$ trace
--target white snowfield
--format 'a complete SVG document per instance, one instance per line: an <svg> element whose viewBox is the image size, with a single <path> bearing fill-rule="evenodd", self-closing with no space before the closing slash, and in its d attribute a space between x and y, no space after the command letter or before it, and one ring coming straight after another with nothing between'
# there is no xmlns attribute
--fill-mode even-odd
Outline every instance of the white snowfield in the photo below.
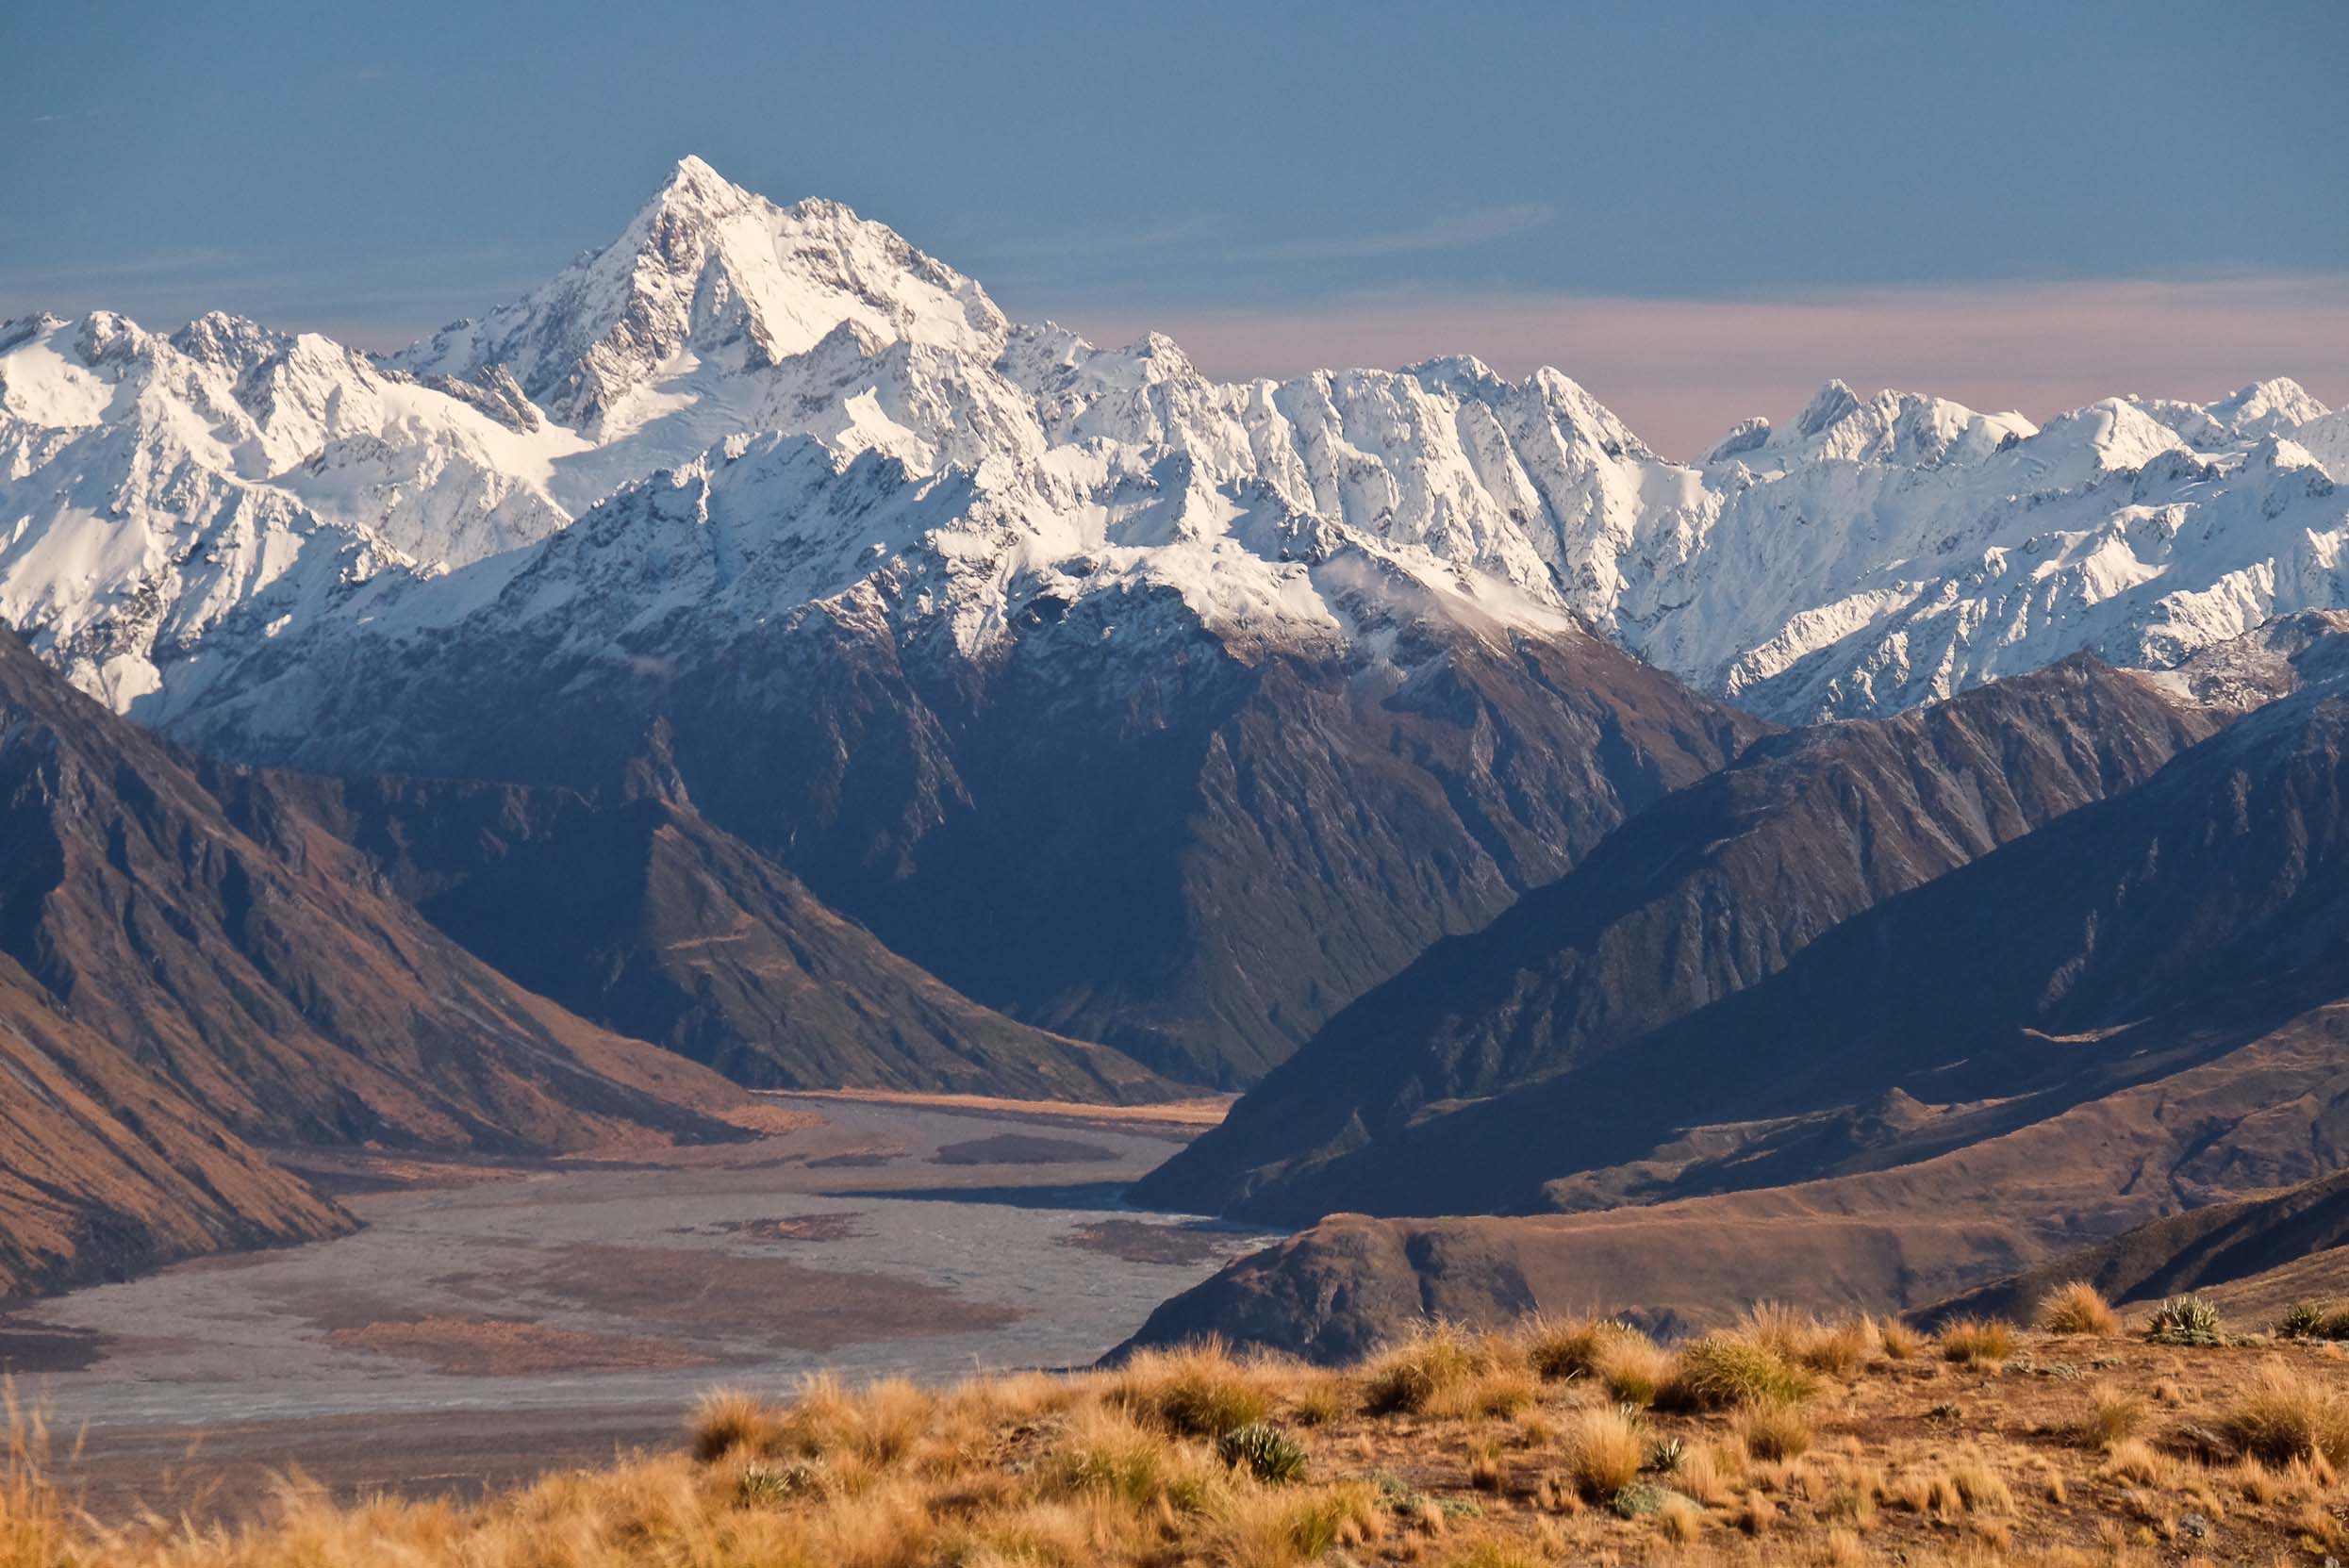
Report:
<svg viewBox="0 0 2349 1568"><path fill-rule="evenodd" d="M1280 646L1396 659L1399 626L1431 618L1484 636L1589 624L1702 687L1782 720L1885 713L2088 649L2118 663L2160 668L2286 611L2349 605L2349 422L2286 380L2262 382L2208 404L2115 397L2039 426L1927 396L1828 386L1790 425L1745 421L1696 466L1662 460L1572 380L1550 369L1512 383L1471 358L1232 385L1208 380L1163 336L1105 351L1057 326L1010 323L978 285L834 202L775 206L688 157L620 238L523 299L382 359L214 314L165 338L109 313L0 325L0 613L86 690L167 729L203 703L272 707L238 686L244 661L273 639L531 635L618 659L685 657L759 619L819 606L946 658L981 659L1025 625L1106 594L1169 596L1242 658Z"/></svg>

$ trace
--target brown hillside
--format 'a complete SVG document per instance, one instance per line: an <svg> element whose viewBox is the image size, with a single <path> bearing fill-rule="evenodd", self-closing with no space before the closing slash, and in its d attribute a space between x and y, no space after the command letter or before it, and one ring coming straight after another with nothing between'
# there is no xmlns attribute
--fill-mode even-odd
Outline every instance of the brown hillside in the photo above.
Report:
<svg viewBox="0 0 2349 1568"><path fill-rule="evenodd" d="M687 801L645 797L603 806L565 788L379 777L336 780L206 765L199 774L241 827L265 842L298 841L313 822L357 847L438 928L520 983L619 1033L661 1044L753 1088L869 1088L1133 1104L1197 1093L1163 1080L1115 1050L1054 1035L978 1005L886 949L860 925L824 905L798 879L705 819Z"/></svg>
<svg viewBox="0 0 2349 1568"><path fill-rule="evenodd" d="M200 1253L314 1239L348 1230L349 1218L291 1174L277 1168L89 1031L58 1015L40 989L12 961L0 956L0 1296L39 1293L70 1282L114 1278Z"/></svg>
<svg viewBox="0 0 2349 1568"><path fill-rule="evenodd" d="M738 1136L724 1117L747 1104L740 1092L703 1067L584 1023L483 965L387 892L364 858L320 828L266 847L238 830L171 751L64 685L11 636L0 643L0 949L44 988L61 1013L126 1051L157 1079L243 1136L269 1142L343 1142L528 1150L576 1149L619 1141Z"/></svg>

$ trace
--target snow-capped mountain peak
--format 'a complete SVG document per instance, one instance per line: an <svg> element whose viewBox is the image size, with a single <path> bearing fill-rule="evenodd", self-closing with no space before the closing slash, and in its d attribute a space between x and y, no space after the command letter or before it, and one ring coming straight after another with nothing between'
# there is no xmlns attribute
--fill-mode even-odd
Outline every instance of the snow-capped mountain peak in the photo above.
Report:
<svg viewBox="0 0 2349 1568"><path fill-rule="evenodd" d="M1780 470L1805 462L1863 462L1922 468L1977 461L2036 430L2020 413L1984 414L1947 399L1886 388L1863 400L1842 379L1831 379L1819 390L1791 426L1774 432L1765 421L1745 421L1707 455L1708 464L1739 455L1751 469Z"/></svg>
<svg viewBox="0 0 2349 1568"><path fill-rule="evenodd" d="M2292 380L2279 377L2255 382L2209 404L2209 412L2240 435L2248 437L2287 433L2307 422L2324 417L2331 410Z"/></svg>
<svg viewBox="0 0 2349 1568"><path fill-rule="evenodd" d="M1001 350L1009 323L976 284L918 251L889 228L832 201L809 200L786 208L734 185L698 157L687 157L612 244L584 256L538 290L478 320L460 321L388 360L409 372L469 376L492 364L507 368L528 396L562 423L587 428L640 423L650 403L694 394L672 386L704 367L734 374L768 369L814 348L845 322L879 342L916 341L986 359Z"/></svg>
<svg viewBox="0 0 2349 1568"><path fill-rule="evenodd" d="M236 686L240 665L275 639L514 628L482 607L526 580L539 607L609 597L587 624L636 656L682 665L761 619L828 604L951 659L993 658L1047 602L1054 623L1102 595L1138 596L1230 649L1284 644L1387 661L1395 625L1434 616L1481 637L1589 624L1704 687L1787 719L1894 709L2085 649L2157 665L2294 607L2349 604L2349 422L2286 380L2258 382L2210 404L2110 398L2038 424L1925 394L1828 383L1791 421L1745 421L1695 467L1663 460L1581 386L1553 368L1514 382L1471 356L1219 384L1163 334L1106 350L1060 326L1010 324L978 284L834 201L778 206L687 157L612 241L517 300L384 359L214 313L164 339L108 313L0 324L0 608L88 688L163 716ZM710 568L656 590L660 565L704 548ZM1140 648L1133 619L1100 611L1113 649ZM668 539L626 570L630 536L649 528ZM702 604L687 581L731 585Z"/></svg>

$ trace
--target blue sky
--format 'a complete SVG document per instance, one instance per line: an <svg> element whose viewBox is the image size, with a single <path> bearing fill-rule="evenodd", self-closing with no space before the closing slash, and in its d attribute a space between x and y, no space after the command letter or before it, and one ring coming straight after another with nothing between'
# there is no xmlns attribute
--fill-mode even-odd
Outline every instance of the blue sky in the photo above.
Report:
<svg viewBox="0 0 2349 1568"><path fill-rule="evenodd" d="M1163 324L1215 370L1238 373L1467 349L1512 371L1554 359L1671 449L1739 411L1769 411L1827 373L1918 385L2042 414L2076 395L2131 389L2208 397L2252 373L2292 373L2333 403L2349 392L2349 3L2041 4L767 6L121 5L0 4L0 114L13 115L0 191L0 315L107 305L159 325L213 306L385 345L499 301L614 234L683 152L776 199L833 195L983 280L1007 309L1112 337Z"/></svg>

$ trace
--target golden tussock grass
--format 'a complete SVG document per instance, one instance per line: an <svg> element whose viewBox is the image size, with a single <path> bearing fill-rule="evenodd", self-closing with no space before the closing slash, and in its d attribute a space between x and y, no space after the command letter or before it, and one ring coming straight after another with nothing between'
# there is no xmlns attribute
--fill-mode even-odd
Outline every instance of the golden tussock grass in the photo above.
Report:
<svg viewBox="0 0 2349 1568"><path fill-rule="evenodd" d="M1569 1482L1586 1498L1610 1497L1637 1479L1646 1454L1646 1441L1632 1419L1616 1408L1593 1408L1574 1411L1560 1434L1559 1453L1562 1468Z"/></svg>
<svg viewBox="0 0 2349 1568"><path fill-rule="evenodd" d="M1236 1355L1216 1339L1171 1350L1147 1349L1135 1354L1114 1377L1109 1397L1180 1435L1211 1437L1264 1420L1270 1408L1270 1365L1265 1359Z"/></svg>
<svg viewBox="0 0 2349 1568"><path fill-rule="evenodd" d="M1733 1331L1743 1339L1762 1345L1788 1363L1840 1377L1850 1376L1884 1353L1883 1330L1877 1321L1864 1313L1830 1320L1781 1304L1764 1302L1751 1307Z"/></svg>
<svg viewBox="0 0 2349 1568"><path fill-rule="evenodd" d="M1875 1320L1883 1353L1890 1359L1897 1361L1909 1360L1920 1354L1927 1343L1924 1335L1897 1318L1885 1317Z"/></svg>
<svg viewBox="0 0 2349 1568"><path fill-rule="evenodd" d="M1681 1348L1664 1388L1659 1392L1658 1404L1681 1411L1718 1411L1762 1403L1790 1403L1809 1397L1813 1391L1811 1379L1766 1340L1738 1330L1702 1335Z"/></svg>
<svg viewBox="0 0 2349 1568"><path fill-rule="evenodd" d="M1695 1541L1706 1528L1706 1513L1696 1501L1683 1494L1674 1494L1666 1498L1657 1510L1656 1521L1659 1531L1666 1540L1684 1544Z"/></svg>
<svg viewBox="0 0 2349 1568"><path fill-rule="evenodd" d="M1458 1406L1469 1397L1463 1391L1497 1374L1521 1369L1524 1353L1514 1340L1502 1335L1478 1331L1440 1319L1417 1325L1406 1337L1376 1357L1365 1369L1365 1408L1373 1414L1416 1413L1443 1406L1445 1413L1458 1413Z"/></svg>
<svg viewBox="0 0 2349 1568"><path fill-rule="evenodd" d="M2148 1411L2144 1400L2138 1395L2098 1381L2085 1391L2081 1410L2072 1428L2076 1440L2088 1446L2106 1450L2141 1431Z"/></svg>
<svg viewBox="0 0 2349 1568"><path fill-rule="evenodd" d="M1673 1358L1635 1326L1617 1320L1588 1317L1563 1320L1534 1318L1520 1330L1518 1337L1529 1365L1545 1381L1588 1379L1604 1388L1612 1398L1639 1406L1651 1405L1672 1371Z"/></svg>
<svg viewBox="0 0 2349 1568"><path fill-rule="evenodd" d="M2033 1568L2316 1560L2349 1550L2349 1386L2316 1345L2176 1348L2120 1335L2099 1349L2093 1380L2036 1374L2065 1358L2065 1339L2010 1329L1997 1352L1960 1364L1899 1353L1896 1324L1825 1321L1772 1307L1667 1353L1635 1329L1596 1319L1530 1325L1508 1334L1428 1323L1363 1365L1332 1371L1213 1344L1143 1355L1109 1371L977 1377L947 1387L813 1377L778 1398L716 1390L693 1411L676 1447L492 1493L477 1501L341 1499L292 1479L256 1515L223 1523L88 1516L36 1415L11 1406L7 1466L0 1474L0 1568L1297 1568L1410 1563L1490 1568L1564 1562L1673 1565L2032 1563ZM1610 1365L1668 1354L1656 1411L1617 1397ZM2192 1390L2174 1411L2151 1397L2162 1382ZM1265 1463L1290 1444L1303 1449L1297 1464Z"/></svg>
<svg viewBox="0 0 2349 1568"><path fill-rule="evenodd" d="M1953 1319L1942 1328L1936 1339L1944 1360L1958 1363L2002 1362L2011 1357L2016 1342L2013 1326L1999 1320L1967 1316Z"/></svg>
<svg viewBox="0 0 2349 1568"><path fill-rule="evenodd" d="M2349 1403L2338 1386L2323 1384L2276 1362L2262 1365L2251 1385L2227 1411L2220 1425L2221 1434L2245 1457L2272 1465L2323 1461L2335 1467L2349 1461Z"/></svg>
<svg viewBox="0 0 2349 1568"><path fill-rule="evenodd" d="M2043 1332L2068 1335L2107 1335L2121 1332L2122 1325L2118 1312L2100 1292L2084 1280L2075 1280L2056 1288L2039 1302L2033 1325Z"/></svg>
<svg viewBox="0 0 2349 1568"><path fill-rule="evenodd" d="M1748 1406L1734 1417L1731 1428L1747 1453L1758 1461L1779 1461L1798 1458L1809 1450L1814 1438L1811 1420L1802 1409L1793 1404L1773 1402Z"/></svg>

